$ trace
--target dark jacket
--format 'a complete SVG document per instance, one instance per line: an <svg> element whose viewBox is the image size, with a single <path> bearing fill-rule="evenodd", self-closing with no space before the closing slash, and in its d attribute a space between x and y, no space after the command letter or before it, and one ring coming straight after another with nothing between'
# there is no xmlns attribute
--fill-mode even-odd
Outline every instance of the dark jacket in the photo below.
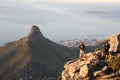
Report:
<svg viewBox="0 0 120 80"><path fill-rule="evenodd" d="M104 53L108 53L109 52L110 44L108 42L104 42L103 46L104 52Z"/></svg>
<svg viewBox="0 0 120 80"><path fill-rule="evenodd" d="M84 44L80 44L78 48L79 50L83 50L84 52L85 48L85 45Z"/></svg>

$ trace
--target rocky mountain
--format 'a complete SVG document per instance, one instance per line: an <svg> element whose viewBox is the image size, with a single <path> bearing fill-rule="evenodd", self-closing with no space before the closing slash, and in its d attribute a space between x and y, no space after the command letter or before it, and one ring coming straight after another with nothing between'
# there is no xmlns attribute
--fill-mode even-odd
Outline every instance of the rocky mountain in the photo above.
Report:
<svg viewBox="0 0 120 80"><path fill-rule="evenodd" d="M109 40L110 48L110 49L108 50L113 51L109 53L109 55L108 59L104 59L103 52L100 50L96 51L92 53L86 53L86 55L84 57L76 59L71 60L67 62L66 63L64 66L64 70L62 71L61 80L120 80L120 52L119 54L120 46L119 48L120 42L119 44L120 40L120 34L116 33L118 34L114 34L106 39Z"/></svg>
<svg viewBox="0 0 120 80"><path fill-rule="evenodd" d="M8 43L3 46L0 47L0 80L44 80L56 80L56 78L61 71L63 66L66 61L76 58L79 55L74 51L77 51L73 48L68 48L60 45L51 41L43 36L43 35L38 27L34 25L31 29L27 37L22 38L19 40L11 42Z"/></svg>

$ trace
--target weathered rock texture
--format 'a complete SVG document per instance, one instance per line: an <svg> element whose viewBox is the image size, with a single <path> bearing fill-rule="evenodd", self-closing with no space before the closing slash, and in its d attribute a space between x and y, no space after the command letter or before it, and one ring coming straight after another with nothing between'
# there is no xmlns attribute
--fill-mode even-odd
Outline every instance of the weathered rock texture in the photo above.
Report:
<svg viewBox="0 0 120 80"><path fill-rule="evenodd" d="M64 70L62 72L62 80L94 80L92 79L99 80L118 80L120 79L120 75L118 71L118 73L114 73L112 69L111 71L111 68L108 67L106 60L102 59L102 52L98 51L94 53L87 53L85 57L82 57L85 59L80 58L82 59L77 59L69 61L64 65ZM97 55L94 55L95 54Z"/></svg>
<svg viewBox="0 0 120 80"><path fill-rule="evenodd" d="M110 43L110 47L109 51L114 52L120 52L120 34L119 33L115 33L117 34L114 34L107 38L111 41L108 42Z"/></svg>

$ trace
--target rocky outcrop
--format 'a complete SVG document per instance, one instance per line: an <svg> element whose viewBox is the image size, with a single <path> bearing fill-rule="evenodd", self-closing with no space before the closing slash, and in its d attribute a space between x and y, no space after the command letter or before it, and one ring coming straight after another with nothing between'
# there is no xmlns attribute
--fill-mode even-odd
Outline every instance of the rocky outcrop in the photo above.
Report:
<svg viewBox="0 0 120 80"><path fill-rule="evenodd" d="M87 53L85 57L84 55L84 57L69 61L64 65L64 70L62 72L62 80L90 80L94 79L101 80L109 80L109 79L113 80L120 79L120 73L117 73L117 74L113 72L113 71L108 65L106 60L104 58L103 60L102 53L101 51L96 51L98 52L91 53Z"/></svg>
<svg viewBox="0 0 120 80"><path fill-rule="evenodd" d="M40 31L39 27L38 27L34 25L33 25L28 35L28 39L31 40L43 37L42 33Z"/></svg>
<svg viewBox="0 0 120 80"><path fill-rule="evenodd" d="M114 34L107 38L111 41L108 42L110 43L110 47L109 51L114 52L120 52L120 34L119 33L115 33L117 34Z"/></svg>

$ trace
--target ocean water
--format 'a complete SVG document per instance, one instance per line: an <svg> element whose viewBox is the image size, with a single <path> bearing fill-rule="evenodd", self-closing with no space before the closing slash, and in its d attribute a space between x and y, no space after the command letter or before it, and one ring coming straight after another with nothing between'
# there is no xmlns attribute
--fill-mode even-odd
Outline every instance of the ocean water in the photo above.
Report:
<svg viewBox="0 0 120 80"><path fill-rule="evenodd" d="M120 32L120 4L118 3L55 3L53 2L49 3L45 2L37 3L20 3L8 2L2 1L0 4L0 45L2 45L10 41L18 40L19 39L25 36L27 36L30 29L32 25L36 25L39 26L40 29L44 36L51 40L55 42L63 40L77 39L90 38L96 38L101 39L106 37L112 34Z"/></svg>

